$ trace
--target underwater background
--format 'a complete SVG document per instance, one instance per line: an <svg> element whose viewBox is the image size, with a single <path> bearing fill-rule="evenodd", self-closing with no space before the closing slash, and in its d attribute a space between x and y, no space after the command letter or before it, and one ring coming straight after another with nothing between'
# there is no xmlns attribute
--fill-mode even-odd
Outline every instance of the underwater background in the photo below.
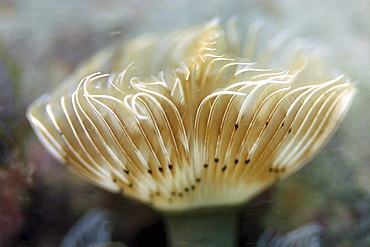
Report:
<svg viewBox="0 0 370 247"><path fill-rule="evenodd" d="M287 180L281 181L245 206L240 231L239 246L257 246L257 242L269 241L268 231L275 236L289 236L289 232L304 237L303 231L319 232L322 246L370 246L370 70L370 1L322 0L306 0L211 1L165 0L119 1L87 0L82 1L52 0L1 0L0 5L0 246L79 246L78 241L83 241L86 246L98 243L104 246L165 246L165 235L161 218L155 211L142 204L102 190L86 182L55 161L39 143L26 120L25 113L28 104L60 83L77 68L78 64L90 57L102 48L119 41L134 37L141 33L172 30L201 24L217 16L226 21L233 16L239 18L238 25L246 26L261 17L273 34L287 28L294 38L306 38L317 44L329 66L337 69L353 80L358 80L358 93L345 119L334 136L314 160ZM71 231L76 224L81 231Z"/></svg>

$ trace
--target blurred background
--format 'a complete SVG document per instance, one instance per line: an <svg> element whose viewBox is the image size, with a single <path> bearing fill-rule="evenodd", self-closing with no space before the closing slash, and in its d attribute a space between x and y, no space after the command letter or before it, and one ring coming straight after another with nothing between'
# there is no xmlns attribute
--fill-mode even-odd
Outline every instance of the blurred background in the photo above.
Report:
<svg viewBox="0 0 370 247"><path fill-rule="evenodd" d="M109 193L87 183L58 163L48 154L37 140L25 118L25 111L28 104L60 83L75 70L78 65L102 48L145 32L166 31L204 23L217 15L224 21L235 15L240 17L239 25L247 25L259 17L268 23L272 33L288 28L295 37L307 37L318 44L328 65L341 71L353 80L358 80L358 93L346 118L328 145L303 169L288 179L279 183L250 202L243 211L240 233L240 246L255 246L262 233L267 229L283 234L309 224L319 224L322 228L322 246L370 246L370 59L370 1L322 0L256 0L252 1L186 0L129 0L125 1L97 0L70 1L66 0L0 0L0 246L58 246L62 240L75 235L69 232L81 217L91 217L91 212L105 212L99 222L111 222L104 226L111 242L109 246L150 246L165 246L165 235L160 215L144 205Z"/></svg>

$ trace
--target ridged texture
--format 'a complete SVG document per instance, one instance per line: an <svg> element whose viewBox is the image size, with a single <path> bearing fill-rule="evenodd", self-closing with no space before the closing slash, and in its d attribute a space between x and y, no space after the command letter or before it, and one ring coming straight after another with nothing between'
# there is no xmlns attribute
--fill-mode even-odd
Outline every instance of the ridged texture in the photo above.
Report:
<svg viewBox="0 0 370 247"><path fill-rule="evenodd" d="M316 223L312 223L302 226L299 228L282 235L270 229L266 230L259 239L258 242L257 247L293 247L300 246L319 247L321 246L322 234L325 228Z"/></svg>
<svg viewBox="0 0 370 247"><path fill-rule="evenodd" d="M229 205L245 202L279 178L287 176L305 164L326 142L338 125L348 108L355 91L353 84L341 76L331 79L325 75L319 62L314 57L312 62L296 49L287 50L279 66L287 66L285 71L264 68L270 61L278 42L271 42L259 49L255 48L258 25L251 25L245 42L239 42L238 34L232 21L227 24L227 33L221 30L216 19L203 26L165 35L146 35L133 40L120 48L108 48L91 59L63 84L52 93L42 96L29 107L28 117L39 138L45 146L59 161L72 167L77 173L104 188L150 204L161 210L179 210L205 206ZM108 74L90 73L106 69L114 72ZM256 58L262 65L250 61Z"/></svg>

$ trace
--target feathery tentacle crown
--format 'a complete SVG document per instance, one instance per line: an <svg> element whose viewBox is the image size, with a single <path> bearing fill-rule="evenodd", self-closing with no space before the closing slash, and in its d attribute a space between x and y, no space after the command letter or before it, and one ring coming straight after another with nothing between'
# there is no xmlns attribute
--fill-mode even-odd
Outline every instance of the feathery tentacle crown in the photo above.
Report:
<svg viewBox="0 0 370 247"><path fill-rule="evenodd" d="M324 73L319 63L311 61L296 49L286 52L286 70L265 69L277 43L272 42L256 53L256 25L252 25L243 44L239 40L234 23L229 23L225 33L221 30L216 19L203 26L174 33L165 36L145 35L127 43L124 47L104 50L89 61L52 93L42 96L31 105L28 111L28 117L39 138L48 150L61 162L72 167L74 171L98 185L113 192L120 192L127 196L152 205L159 210L179 210L205 206L229 205L245 202L279 178L287 176L305 164L326 142L338 125L348 108L355 91L354 85L342 76L330 79ZM103 69L114 71L110 74L92 73ZM252 62L258 54L261 63Z"/></svg>

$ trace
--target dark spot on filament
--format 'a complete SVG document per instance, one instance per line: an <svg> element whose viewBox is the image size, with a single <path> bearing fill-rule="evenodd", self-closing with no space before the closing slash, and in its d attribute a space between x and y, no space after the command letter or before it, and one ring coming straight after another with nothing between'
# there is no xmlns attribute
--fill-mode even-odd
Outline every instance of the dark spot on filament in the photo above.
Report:
<svg viewBox="0 0 370 247"><path fill-rule="evenodd" d="M192 185L191 188L193 190L195 190L195 185Z"/></svg>
<svg viewBox="0 0 370 247"><path fill-rule="evenodd" d="M164 168L160 167L157 169L161 172L164 170L162 169Z"/></svg>
<svg viewBox="0 0 370 247"><path fill-rule="evenodd" d="M148 173L151 174L152 174L152 170L148 170Z"/></svg>
<svg viewBox="0 0 370 247"><path fill-rule="evenodd" d="M205 169L206 168L208 167L208 164L205 164L203 165Z"/></svg>
<svg viewBox="0 0 370 247"><path fill-rule="evenodd" d="M201 180L202 179L198 178L197 177L196 182L200 182Z"/></svg>
<svg viewBox="0 0 370 247"><path fill-rule="evenodd" d="M227 167L226 165L222 167L222 171L225 171Z"/></svg>
<svg viewBox="0 0 370 247"><path fill-rule="evenodd" d="M173 165L169 164L171 165L168 165L168 168L171 169L173 168Z"/></svg>
<svg viewBox="0 0 370 247"><path fill-rule="evenodd" d="M272 172L273 170L274 169L270 167L269 170L269 172Z"/></svg>
<svg viewBox="0 0 370 247"><path fill-rule="evenodd" d="M238 127L238 124L235 124L234 128L235 126L235 129L238 129L239 125Z"/></svg>
<svg viewBox="0 0 370 247"><path fill-rule="evenodd" d="M178 196L181 197L183 196L183 193L179 192L181 193L178 193Z"/></svg>
<svg viewBox="0 0 370 247"><path fill-rule="evenodd" d="M117 183L117 179L116 180L115 178L111 180L115 183Z"/></svg>
<svg viewBox="0 0 370 247"><path fill-rule="evenodd" d="M284 121L281 125L282 128L284 125Z"/></svg>
<svg viewBox="0 0 370 247"><path fill-rule="evenodd" d="M185 189L185 192L189 192L189 188L187 186Z"/></svg>
<svg viewBox="0 0 370 247"><path fill-rule="evenodd" d="M250 161L250 159L246 159L245 162L245 164L248 164Z"/></svg>
<svg viewBox="0 0 370 247"><path fill-rule="evenodd" d="M175 193L177 192L173 191L172 190L171 195L175 196L177 194Z"/></svg>
<svg viewBox="0 0 370 247"><path fill-rule="evenodd" d="M236 164L240 161L237 159L235 159L234 162Z"/></svg>
<svg viewBox="0 0 370 247"><path fill-rule="evenodd" d="M216 163L220 161L218 160L220 159L216 158L214 160Z"/></svg>
<svg viewBox="0 0 370 247"><path fill-rule="evenodd" d="M129 170L125 170L123 171L127 174L129 174Z"/></svg>
<svg viewBox="0 0 370 247"><path fill-rule="evenodd" d="M288 133L292 132L291 131L291 129L289 129Z"/></svg>
<svg viewBox="0 0 370 247"><path fill-rule="evenodd" d="M265 125L266 126L270 123L268 122L266 122Z"/></svg>
<svg viewBox="0 0 370 247"><path fill-rule="evenodd" d="M133 185L132 183L131 183L129 183L129 187L131 187L132 189Z"/></svg>

